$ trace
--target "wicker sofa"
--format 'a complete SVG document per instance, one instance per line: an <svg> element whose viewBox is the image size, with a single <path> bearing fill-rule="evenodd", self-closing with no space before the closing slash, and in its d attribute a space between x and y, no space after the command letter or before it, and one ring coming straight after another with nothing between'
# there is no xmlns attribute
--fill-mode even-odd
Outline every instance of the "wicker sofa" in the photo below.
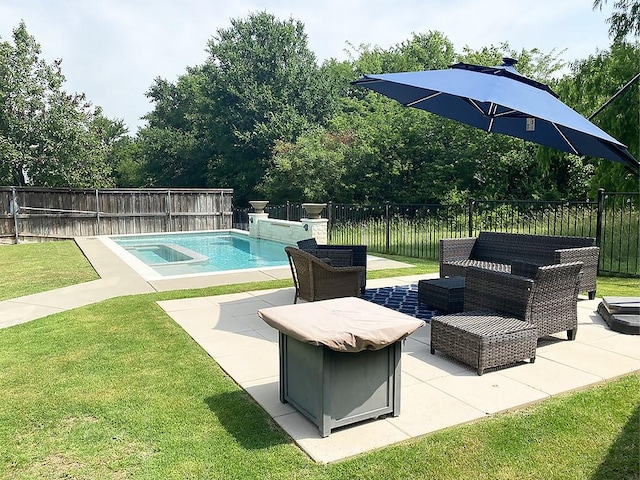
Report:
<svg viewBox="0 0 640 480"><path fill-rule="evenodd" d="M439 259L441 277L450 276L466 276L467 267L473 266L507 273L511 272L511 264L514 260L540 265L550 265L564 263L583 262L579 291L588 293L590 299L595 298L599 251L594 238L561 236L549 236L525 234L482 232L477 237L440 240Z"/></svg>

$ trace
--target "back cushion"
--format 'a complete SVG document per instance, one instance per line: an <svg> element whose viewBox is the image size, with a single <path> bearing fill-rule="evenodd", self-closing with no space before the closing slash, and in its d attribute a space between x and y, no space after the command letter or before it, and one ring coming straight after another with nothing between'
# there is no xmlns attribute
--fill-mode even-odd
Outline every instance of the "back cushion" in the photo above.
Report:
<svg viewBox="0 0 640 480"><path fill-rule="evenodd" d="M527 261L543 265L554 263L554 251L558 249L575 248L595 245L595 238L549 236L487 232L481 232L476 241L471 257L473 259L482 260L499 263L509 263L514 259Z"/></svg>

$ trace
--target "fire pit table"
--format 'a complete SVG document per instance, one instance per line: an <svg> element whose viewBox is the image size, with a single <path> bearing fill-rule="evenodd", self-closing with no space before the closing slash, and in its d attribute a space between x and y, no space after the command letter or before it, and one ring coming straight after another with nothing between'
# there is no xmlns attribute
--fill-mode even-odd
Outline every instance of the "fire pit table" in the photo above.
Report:
<svg viewBox="0 0 640 480"><path fill-rule="evenodd" d="M400 415L400 367L402 340L426 323L421 320L355 297L342 298L262 309L257 313L265 322L279 331L280 369L280 402L289 403L318 427L323 437L329 436L332 429L388 414L395 416Z"/></svg>

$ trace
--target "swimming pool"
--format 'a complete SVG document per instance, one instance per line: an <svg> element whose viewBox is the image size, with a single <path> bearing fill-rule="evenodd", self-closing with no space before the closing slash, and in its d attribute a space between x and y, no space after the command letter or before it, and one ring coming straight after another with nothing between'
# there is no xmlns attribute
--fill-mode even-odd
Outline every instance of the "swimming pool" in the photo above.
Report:
<svg viewBox="0 0 640 480"><path fill-rule="evenodd" d="M222 231L188 232L157 234L124 235L104 237L103 242L138 272L147 280L186 275L207 274L279 267L288 265L288 260L284 248L286 244L251 237L242 231L234 230Z"/></svg>

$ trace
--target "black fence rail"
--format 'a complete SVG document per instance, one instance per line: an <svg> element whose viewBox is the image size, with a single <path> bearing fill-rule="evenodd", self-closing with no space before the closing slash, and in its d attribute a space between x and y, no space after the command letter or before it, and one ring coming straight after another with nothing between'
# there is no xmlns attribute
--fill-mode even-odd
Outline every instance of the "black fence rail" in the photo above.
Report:
<svg viewBox="0 0 640 480"><path fill-rule="evenodd" d="M358 205L329 203L321 215L329 219L329 242L335 244L366 244L371 252L375 252L438 260L439 239L475 236L481 231L490 231L547 235L594 237L601 249L599 271L603 273L640 277L640 217L639 213L640 193L613 193L600 190L597 201L489 201L472 199L465 205L406 204ZM296 221L305 215L301 204L288 202L284 205L268 205L265 211L270 217ZM234 209L234 228L248 228L247 209Z"/></svg>

